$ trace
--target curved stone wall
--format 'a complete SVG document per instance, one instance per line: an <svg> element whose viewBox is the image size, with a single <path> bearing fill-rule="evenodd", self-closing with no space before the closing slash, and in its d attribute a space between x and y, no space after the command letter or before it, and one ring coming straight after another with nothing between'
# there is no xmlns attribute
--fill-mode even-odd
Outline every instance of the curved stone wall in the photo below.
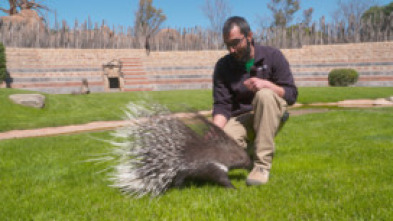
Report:
<svg viewBox="0 0 393 221"><path fill-rule="evenodd" d="M227 53L226 51L183 51L151 52L148 57L144 50L128 49L39 49L17 48L6 48L7 68L11 78L11 87L50 93L71 93L80 90L83 79L87 79L91 92L153 90L200 89L211 89L211 79L215 63L218 59ZM290 64L297 86L328 86L327 78L329 71L335 68L355 68L360 74L357 86L393 86L393 42L379 42L377 43L368 43L333 45L304 46L300 49L282 49ZM103 65L114 60L121 61L121 72L124 83L121 88L108 88L108 82L103 73Z"/></svg>

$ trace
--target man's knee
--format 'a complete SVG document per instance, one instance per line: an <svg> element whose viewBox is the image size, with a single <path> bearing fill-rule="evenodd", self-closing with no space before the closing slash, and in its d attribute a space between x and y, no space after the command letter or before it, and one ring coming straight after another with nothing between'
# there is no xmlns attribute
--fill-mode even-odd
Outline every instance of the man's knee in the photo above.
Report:
<svg viewBox="0 0 393 221"><path fill-rule="evenodd" d="M227 126L223 128L223 131L230 137L234 140L235 140L238 145L243 148L246 148L247 146L246 138L245 133L242 128L235 128L227 127Z"/></svg>
<svg viewBox="0 0 393 221"><path fill-rule="evenodd" d="M264 103L269 102L275 102L275 97L274 97L275 95L273 91L269 89L262 89L260 90L255 94L255 98L253 99L257 99L259 101Z"/></svg>
<svg viewBox="0 0 393 221"><path fill-rule="evenodd" d="M281 98L273 91L269 89L262 89L256 93L253 102L253 109L255 113L259 112L260 111L267 111L270 113L275 114L274 116L278 115L280 117L284 114L287 105L285 100ZM258 115L262 114L263 113L259 113Z"/></svg>

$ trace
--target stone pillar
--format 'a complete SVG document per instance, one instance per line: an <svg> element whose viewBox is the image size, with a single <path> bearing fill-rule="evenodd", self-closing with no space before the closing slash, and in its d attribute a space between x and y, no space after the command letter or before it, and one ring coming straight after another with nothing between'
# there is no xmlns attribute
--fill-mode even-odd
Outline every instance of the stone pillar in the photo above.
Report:
<svg viewBox="0 0 393 221"><path fill-rule="evenodd" d="M110 62L103 65L103 74L105 89L106 92L112 91L116 91L116 90L120 91L124 91L124 77L122 71L121 72L122 66L122 62L119 60L115 59L111 61ZM110 85L110 79L113 78L118 79L119 87L117 88L111 88Z"/></svg>

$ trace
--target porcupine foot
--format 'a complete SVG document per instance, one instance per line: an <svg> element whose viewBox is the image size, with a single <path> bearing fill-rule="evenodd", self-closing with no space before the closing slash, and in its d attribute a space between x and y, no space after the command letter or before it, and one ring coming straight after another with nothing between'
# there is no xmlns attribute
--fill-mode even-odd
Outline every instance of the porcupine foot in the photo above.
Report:
<svg viewBox="0 0 393 221"><path fill-rule="evenodd" d="M206 177L210 180L216 182L221 185L227 188L229 188L236 189L230 181L228 175L228 169L224 166L220 164L214 163L213 164L209 164L206 169L206 172L209 174L206 174Z"/></svg>
<svg viewBox="0 0 393 221"><path fill-rule="evenodd" d="M176 187L181 187L186 179L190 178L191 179L202 180L211 181L227 188L235 188L231 182L230 181L228 175L228 170L225 166L218 163L208 163L205 165L197 167L197 169L185 171L179 173L174 180L173 186Z"/></svg>

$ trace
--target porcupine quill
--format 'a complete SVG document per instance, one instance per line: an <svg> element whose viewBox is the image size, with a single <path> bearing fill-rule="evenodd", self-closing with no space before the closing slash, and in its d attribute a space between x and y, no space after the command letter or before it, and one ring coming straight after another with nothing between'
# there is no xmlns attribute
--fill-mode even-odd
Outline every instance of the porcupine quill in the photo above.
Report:
<svg viewBox="0 0 393 221"><path fill-rule="evenodd" d="M205 130L201 134L194 131L176 116L170 113L166 107L159 105L128 103L126 115L133 121L130 125L119 129L113 134L117 141L111 143L115 147L112 152L118 159L118 164L111 176L113 186L119 188L126 193L140 197L149 194L154 197L163 193L171 187L180 187L188 179L205 180L214 182L228 188L234 188L228 177L228 170L238 168L249 168L251 161L245 150L238 146L236 142L203 116L199 114L195 114L191 121L199 121Z"/></svg>

